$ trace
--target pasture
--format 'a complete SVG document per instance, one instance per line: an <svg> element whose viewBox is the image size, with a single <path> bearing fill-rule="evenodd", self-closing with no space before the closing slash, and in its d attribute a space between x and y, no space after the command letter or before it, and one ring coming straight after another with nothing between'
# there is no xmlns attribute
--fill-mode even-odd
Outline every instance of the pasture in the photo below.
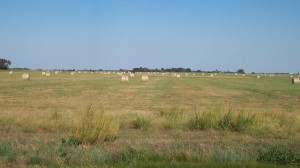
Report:
<svg viewBox="0 0 300 168"><path fill-rule="evenodd" d="M300 84L293 84L290 75L261 75L258 80L255 75L218 74L214 75L197 73L181 74L179 78L170 73L165 74L155 73L147 74L149 78L147 82L141 82L142 74L128 75L128 82L121 82L121 76L116 73L105 74L98 72L76 72L72 75L68 72L55 73L51 70L51 76L43 76L41 71L15 71L11 74L7 71L0 71L0 167L151 167L287 167L296 167L300 165ZM76 131L81 125L85 125L84 119L89 112L96 114L104 114L114 121L118 129L114 136L90 143L84 140L78 142ZM30 73L30 80L22 80L22 73Z"/></svg>

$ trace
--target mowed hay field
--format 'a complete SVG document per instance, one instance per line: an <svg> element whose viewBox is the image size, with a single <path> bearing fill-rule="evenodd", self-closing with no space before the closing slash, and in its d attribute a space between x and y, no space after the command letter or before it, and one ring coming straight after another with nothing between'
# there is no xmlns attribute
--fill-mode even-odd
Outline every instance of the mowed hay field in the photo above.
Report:
<svg viewBox="0 0 300 168"><path fill-rule="evenodd" d="M260 79L253 75L218 74L212 77L208 74L194 73L187 75L181 74L179 78L170 73L164 75L160 74L148 74L149 78L148 82L141 82L142 74L136 74L126 82L121 82L121 77L116 73L107 74L101 73L82 72L71 75L71 72L60 72L56 74L51 71L51 76L43 76L41 71L15 71L10 76L9 71L0 71L0 167L288 167L300 167L300 84L293 84L290 75L262 75ZM30 80L21 80L22 73L30 73ZM111 123L106 126L97 128L97 123ZM107 132L105 137L96 132Z"/></svg>

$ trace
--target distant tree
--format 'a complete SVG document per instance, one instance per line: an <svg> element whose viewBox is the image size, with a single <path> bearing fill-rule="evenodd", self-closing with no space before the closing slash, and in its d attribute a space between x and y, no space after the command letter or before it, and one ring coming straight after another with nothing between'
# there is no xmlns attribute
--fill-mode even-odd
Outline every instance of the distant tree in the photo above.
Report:
<svg viewBox="0 0 300 168"><path fill-rule="evenodd" d="M192 71L189 67L188 69L187 67L186 72L192 72Z"/></svg>
<svg viewBox="0 0 300 168"><path fill-rule="evenodd" d="M237 73L241 74L245 74L245 73L244 69L239 69L238 68Z"/></svg>
<svg viewBox="0 0 300 168"><path fill-rule="evenodd" d="M11 61L1 58L0 59L0 69L8 69L9 67L10 64L11 66Z"/></svg>

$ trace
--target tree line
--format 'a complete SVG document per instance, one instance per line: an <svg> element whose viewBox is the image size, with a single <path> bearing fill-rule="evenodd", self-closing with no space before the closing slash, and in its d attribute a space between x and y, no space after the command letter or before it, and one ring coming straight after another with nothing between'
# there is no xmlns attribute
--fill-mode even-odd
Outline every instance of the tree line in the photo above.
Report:
<svg viewBox="0 0 300 168"><path fill-rule="evenodd" d="M0 58L0 69L6 69L4 70L9 69L10 64L11 66L11 61L7 60L3 58Z"/></svg>
<svg viewBox="0 0 300 168"><path fill-rule="evenodd" d="M189 68L165 68L167 69L163 68L159 69L155 68L157 69L152 69L144 67L140 67L138 68L134 68L133 67L132 72L191 72L193 71Z"/></svg>
<svg viewBox="0 0 300 168"><path fill-rule="evenodd" d="M140 67L138 68L134 68L131 70L121 69L118 71L122 71L124 72L128 71L135 72L178 72L182 73L195 72L212 73L236 73L245 74L245 73L244 69L239 69L235 72L227 71L221 71L217 70L211 71L204 71L198 70L194 71L190 68L181 68L183 67L175 68L166 68L156 69L158 68L152 69L144 67ZM11 61L9 60L3 59L5 58L0 58L0 69L9 69L10 64L11 66ZM72 70L66 70L69 71L75 71L75 69L70 69ZM104 71L101 69L97 71ZM93 70L88 70L91 71L95 71Z"/></svg>
<svg viewBox="0 0 300 168"><path fill-rule="evenodd" d="M245 73L244 69L239 69L235 72L229 71L230 70L224 71L216 70L210 71L194 70L194 71L190 68L168 68L164 69L166 68L156 69L158 68L152 69L144 67L140 67L138 68L133 68L132 70L128 70L120 69L120 71L124 71L139 72L195 72L212 73L236 73L245 74Z"/></svg>

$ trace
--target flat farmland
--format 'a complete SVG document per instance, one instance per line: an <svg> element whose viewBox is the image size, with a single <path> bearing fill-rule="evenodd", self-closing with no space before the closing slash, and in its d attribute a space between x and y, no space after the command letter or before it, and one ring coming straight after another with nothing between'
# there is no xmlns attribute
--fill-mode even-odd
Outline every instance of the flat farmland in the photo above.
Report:
<svg viewBox="0 0 300 168"><path fill-rule="evenodd" d="M129 77L129 82L121 82L121 76L116 73L93 72L76 71L73 75L67 71L55 73L51 71L51 77L43 76L41 71L14 71L11 75L6 71L0 71L0 167L173 167L296 167L300 165L300 84L293 84L290 75L281 74L272 76L262 74L258 80L255 74L238 75L230 74L217 74L213 76L209 74L196 73L182 74L179 79L171 73L135 73L133 77ZM108 138L98 138L91 140L85 137L95 133L81 132L90 123L86 120L91 113L93 114L89 121L102 115L106 116L101 119L89 122L97 125L97 121L114 122L110 125L115 128ZM30 73L30 80L21 80L22 73ZM150 79L146 82L141 82L142 74L147 74ZM109 132L109 127L97 131Z"/></svg>

